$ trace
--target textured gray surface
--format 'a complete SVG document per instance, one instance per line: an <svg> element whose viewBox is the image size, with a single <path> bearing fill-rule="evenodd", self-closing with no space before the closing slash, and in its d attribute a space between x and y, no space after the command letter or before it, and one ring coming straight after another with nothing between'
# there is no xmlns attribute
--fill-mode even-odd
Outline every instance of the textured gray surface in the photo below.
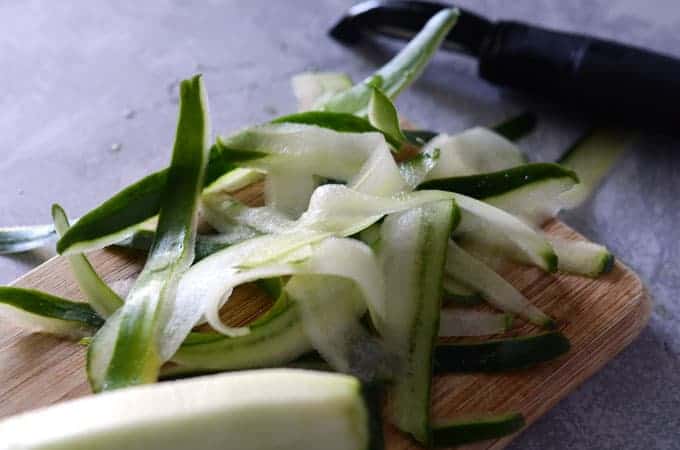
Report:
<svg viewBox="0 0 680 450"><path fill-rule="evenodd" d="M225 132L293 110L288 77L306 69L344 70L359 79L387 58L395 48L383 42L350 51L329 40L323 32L349 3L338 0L313 1L133 1L110 2L2 0L0 4L0 148L4 156L0 162L0 215L3 225L49 222L49 204L59 200L72 215L80 214L150 170L164 165L168 159L176 112L178 80L199 71L205 74L216 131ZM680 232L677 227L680 204L680 141L645 135L623 160L593 200L564 219L594 240L604 243L643 276L656 302L650 325L636 342L517 440L511 448L680 449L680 302L676 297L680 283ZM535 160L552 160L585 124L561 116L558 109L498 90L475 78L473 61L441 53L418 84L397 101L401 111L416 122L441 130L455 131L473 124L490 124L530 105L541 114L540 129L523 144ZM680 4L675 0L494 1L468 0L458 3L494 17L527 19L548 26L591 33L645 45L680 56ZM0 260L0 282L8 282L43 260L50 252L40 251Z"/></svg>

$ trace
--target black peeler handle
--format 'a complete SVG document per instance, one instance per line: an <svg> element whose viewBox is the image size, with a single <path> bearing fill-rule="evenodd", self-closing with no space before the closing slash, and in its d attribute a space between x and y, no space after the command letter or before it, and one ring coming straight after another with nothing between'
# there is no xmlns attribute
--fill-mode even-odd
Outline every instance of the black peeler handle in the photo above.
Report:
<svg viewBox="0 0 680 450"><path fill-rule="evenodd" d="M479 76L491 82L536 94L583 114L594 116L596 120L656 128L680 135L680 59L625 44L584 35L551 30L524 23L509 21L493 21L461 8L459 20L445 40L445 48L452 48L479 58ZM352 43L359 40L363 31L373 31L404 39L421 29L430 17L442 9L453 7L447 4L425 1L393 0L369 0L352 7L330 32L333 37L345 43Z"/></svg>
<svg viewBox="0 0 680 450"><path fill-rule="evenodd" d="M494 24L490 32L484 38L479 51L479 75L489 81L534 93L588 110L604 118L622 119L629 122L641 121L664 128L680 129L680 60L647 50L610 41L582 35L555 31L521 23L501 21Z"/></svg>

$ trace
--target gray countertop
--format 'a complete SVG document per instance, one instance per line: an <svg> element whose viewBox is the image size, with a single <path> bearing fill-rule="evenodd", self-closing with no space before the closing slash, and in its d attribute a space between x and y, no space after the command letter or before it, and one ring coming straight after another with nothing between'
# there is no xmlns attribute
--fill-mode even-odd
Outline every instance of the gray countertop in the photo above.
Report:
<svg viewBox="0 0 680 450"><path fill-rule="evenodd" d="M0 217L3 225L49 222L49 204L58 200L72 216L81 214L133 180L166 164L174 131L178 80L199 71L205 74L216 132L225 132L294 110L294 101L289 86L289 76L307 69L343 70L360 79L388 58L397 47L382 40L351 51L326 38L325 30L351 2L338 0L280 1L53 1L5 0L0 5L0 148L5 156L0 161ZM630 347L516 440L511 449L680 449L680 302L676 297L680 283L680 232L677 226L680 208L680 141L646 134L622 160L594 198L578 210L565 215L563 219L594 240L605 244L642 276L656 302L649 326ZM437 56L421 80L398 100L398 108L411 119L435 129L454 131L476 124L490 124L529 107L539 113L540 127L523 145L534 160L551 160L587 125L562 115L557 107L532 102L522 96L498 90L475 77L475 62L463 57L442 53ZM680 56L680 4L675 0L628 0L538 1L464 0L459 4L493 17L522 19L548 26L620 39ZM44 260L51 252L41 250L13 257L0 257L0 282L8 282Z"/></svg>

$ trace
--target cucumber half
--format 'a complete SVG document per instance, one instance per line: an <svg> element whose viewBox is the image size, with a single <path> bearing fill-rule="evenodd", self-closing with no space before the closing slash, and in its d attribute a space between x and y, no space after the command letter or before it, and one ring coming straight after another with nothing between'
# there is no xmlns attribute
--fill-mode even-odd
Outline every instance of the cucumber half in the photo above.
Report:
<svg viewBox="0 0 680 450"><path fill-rule="evenodd" d="M138 387L86 397L0 421L1 449L62 450L187 450L265 450L286 449L363 450L380 443L373 417L360 382L351 376L290 369L273 369L211 376Z"/></svg>

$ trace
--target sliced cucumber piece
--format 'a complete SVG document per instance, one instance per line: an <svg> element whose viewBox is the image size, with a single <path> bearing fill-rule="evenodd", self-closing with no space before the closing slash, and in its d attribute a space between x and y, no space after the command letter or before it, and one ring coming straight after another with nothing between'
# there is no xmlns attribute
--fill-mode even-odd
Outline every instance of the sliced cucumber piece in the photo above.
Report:
<svg viewBox="0 0 680 450"><path fill-rule="evenodd" d="M180 365L179 372L189 370L192 374L201 371L239 370L253 368L265 368L285 364L312 350L312 346L304 331L299 315L298 307L292 303L287 303L282 309L260 324L251 324L250 333L244 336L230 337L215 333L192 333L172 358L173 362Z"/></svg>
<svg viewBox="0 0 680 450"><path fill-rule="evenodd" d="M440 156L437 165L429 172L427 180L431 180L498 171L525 164L526 160L517 146L507 139L488 129L480 127L474 127L453 136L442 134L431 140L425 145L424 149L440 149Z"/></svg>
<svg viewBox="0 0 680 450"><path fill-rule="evenodd" d="M456 281L449 276L445 276L442 283L445 295L444 300L446 301L450 301L460 306L472 306L480 304L484 301L481 295L474 290Z"/></svg>
<svg viewBox="0 0 680 450"><path fill-rule="evenodd" d="M569 351L571 342L561 333L555 331L536 335L493 340L476 343L441 343L436 347L435 366L435 371L442 373L453 372L497 372L509 370L527 368L555 358Z"/></svg>
<svg viewBox="0 0 680 450"><path fill-rule="evenodd" d="M422 30L389 62L365 80L349 89L341 92L332 97L321 105L320 109L331 111L351 113L359 115L365 115L371 94L371 87L377 85L389 98L394 99L400 92L417 79L445 37L456 22L459 14L456 9L446 9L439 12L430 19Z"/></svg>
<svg viewBox="0 0 680 450"><path fill-rule="evenodd" d="M447 308L442 310L440 315L439 336L444 337L453 337L484 336L502 333L507 331L512 327L513 317L511 314L502 314L457 308Z"/></svg>
<svg viewBox="0 0 680 450"><path fill-rule="evenodd" d="M56 235L54 225L43 225L4 227L0 228L0 254L9 254L22 252L32 250L44 246L52 240Z"/></svg>
<svg viewBox="0 0 680 450"><path fill-rule="evenodd" d="M566 208L573 208L581 204L591 195L614 164L623 153L633 140L633 134L628 131L605 128L595 128L584 135L558 160L560 164L576 172L581 182L572 189L561 196Z"/></svg>
<svg viewBox="0 0 680 450"><path fill-rule="evenodd" d="M391 387L390 415L397 428L410 434L418 441L426 445L430 442L429 419L433 348L436 340L439 323L442 277L446 254L446 243L451 232L455 207L452 200L434 203L389 216L385 220L381 228L379 255L385 275L389 305L387 310L382 334L388 346L399 352L403 359L401 369L397 374Z"/></svg>
<svg viewBox="0 0 680 450"><path fill-rule="evenodd" d="M292 77L291 82L294 94L297 100L298 106L298 111L305 111L315 109L317 105L322 104L338 93L346 90L352 87L353 83L351 79L347 74L338 72L303 72Z"/></svg>
<svg viewBox="0 0 680 450"><path fill-rule="evenodd" d="M302 324L306 334L316 351L337 371L351 374L365 381L385 380L392 377L396 363L392 354L386 350L381 341L370 335L360 321L362 315L366 308L361 292L352 280L335 276L303 275L292 276L286 287L286 291L299 307Z"/></svg>
<svg viewBox="0 0 680 450"><path fill-rule="evenodd" d="M6 419L0 422L0 431L5 448L22 448L38 450L83 450L87 449L116 450L123 448L130 450L211 450L236 449L240 450L309 449L363 450L368 448L374 432L371 414L360 383L353 377L337 374L286 369L274 369L226 374L132 388L69 401L47 408Z"/></svg>
<svg viewBox="0 0 680 450"><path fill-rule="evenodd" d="M81 290L92 307L101 317L108 317L111 315L123 305L123 301L98 275L86 257L80 253L67 256L67 259L77 282ZM61 237L69 228L69 223L66 215L63 209L55 203L52 207L52 215L57 232Z"/></svg>
<svg viewBox="0 0 680 450"><path fill-rule="evenodd" d="M390 100L380 89L373 87L368 107L368 118L370 123L385 134L390 136L392 140L401 144L407 140L402 131L399 121L399 117L396 108Z"/></svg>
<svg viewBox="0 0 680 450"><path fill-rule="evenodd" d="M609 272L613 267L615 260L614 255L609 252L606 247L591 242L583 241L574 241L551 237L550 241L558 257L558 270L566 272L591 277L597 277L604 273Z"/></svg>
<svg viewBox="0 0 680 450"><path fill-rule="evenodd" d="M443 421L433 424L433 439L435 447L446 447L457 446L465 444L499 438L516 432L523 428L525 424L523 416L519 413L509 413L505 414L480 416L472 418Z"/></svg>
<svg viewBox="0 0 680 450"><path fill-rule="evenodd" d="M487 302L503 311L517 315L539 326L546 327L554 327L554 322L551 318L534 306L517 290L494 271L459 247L455 242L449 239L446 265L445 269L448 276L482 294Z"/></svg>
<svg viewBox="0 0 680 450"><path fill-rule="evenodd" d="M30 289L11 287L0 287L0 315L14 325L33 332L39 332L74 338L79 338L91 335L105 322L88 304L84 303L71 301L42 292Z"/></svg>
<svg viewBox="0 0 680 450"><path fill-rule="evenodd" d="M375 127L367 120L352 114L326 111L307 111L309 112L298 113L280 117L270 123L296 123L301 124L314 125L340 132L349 132L356 133L377 132L382 133L385 138L393 148L399 148L401 143L388 134Z"/></svg>
<svg viewBox="0 0 680 450"><path fill-rule="evenodd" d="M461 210L461 222L455 231L454 236L483 243L488 246L543 269L548 272L553 272L557 270L557 257L546 237L518 218L502 210L491 205L460 194L453 193L454 198Z"/></svg>
<svg viewBox="0 0 680 450"><path fill-rule="evenodd" d="M205 90L200 75L180 83L180 101L178 122L171 164L167 174L168 182L162 193L157 235L144 267L122 306L97 334L88 350L88 376L95 391L121 388L156 381L161 365L174 354L195 324L187 310L191 311L194 306L183 304L175 299L175 289L180 278L193 262L199 197L202 186L209 146L210 128Z"/></svg>

